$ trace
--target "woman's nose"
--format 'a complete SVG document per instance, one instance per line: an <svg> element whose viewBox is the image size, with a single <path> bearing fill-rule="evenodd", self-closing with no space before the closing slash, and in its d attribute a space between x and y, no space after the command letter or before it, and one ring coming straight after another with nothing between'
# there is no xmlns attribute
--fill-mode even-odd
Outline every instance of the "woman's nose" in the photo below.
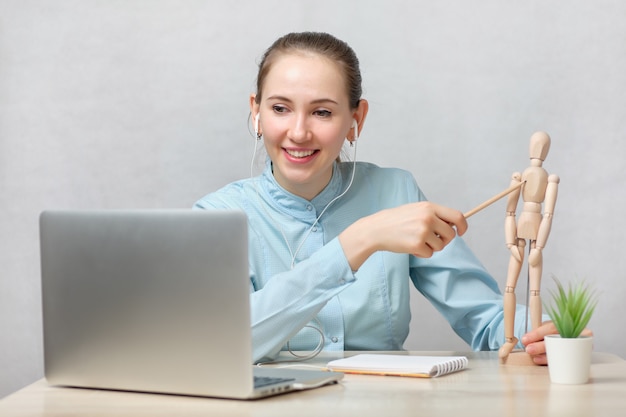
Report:
<svg viewBox="0 0 626 417"><path fill-rule="evenodd" d="M310 137L310 133L308 128L307 121L306 117L302 116L295 117L295 119L289 130L288 136L290 140L299 143L307 141Z"/></svg>

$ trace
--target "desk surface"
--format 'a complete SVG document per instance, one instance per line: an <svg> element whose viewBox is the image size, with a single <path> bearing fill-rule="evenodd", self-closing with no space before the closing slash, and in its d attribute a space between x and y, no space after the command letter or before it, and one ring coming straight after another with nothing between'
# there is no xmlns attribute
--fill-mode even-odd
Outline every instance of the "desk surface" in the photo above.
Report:
<svg viewBox="0 0 626 417"><path fill-rule="evenodd" d="M496 352L409 352L415 355L466 355L469 359L469 367L464 371L432 379L358 375L347 375L340 384L253 401L230 400L84 389L51 387L42 379L0 401L0 416L157 416L252 416L256 417L303 416L407 416L411 415L468 417L475 416L534 416L622 416L626 407L626 361L612 354L593 353L590 383L583 385L559 385L550 383L547 366L500 366ZM320 365L345 355L324 353L310 363ZM346 357L356 352L346 352Z"/></svg>

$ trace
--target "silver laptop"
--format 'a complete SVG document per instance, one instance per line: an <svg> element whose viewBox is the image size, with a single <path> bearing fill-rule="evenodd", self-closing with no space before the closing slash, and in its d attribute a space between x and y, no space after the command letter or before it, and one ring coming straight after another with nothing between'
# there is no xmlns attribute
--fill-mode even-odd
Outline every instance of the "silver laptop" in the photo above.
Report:
<svg viewBox="0 0 626 417"><path fill-rule="evenodd" d="M252 365L252 348L250 320L247 221L245 214L238 211L152 210L111 210L107 211L46 211L40 215L40 229L45 376L50 384L54 385L244 399L255 398L320 386L340 380L343 374L321 371L260 368ZM268 385L255 387L254 379Z"/></svg>

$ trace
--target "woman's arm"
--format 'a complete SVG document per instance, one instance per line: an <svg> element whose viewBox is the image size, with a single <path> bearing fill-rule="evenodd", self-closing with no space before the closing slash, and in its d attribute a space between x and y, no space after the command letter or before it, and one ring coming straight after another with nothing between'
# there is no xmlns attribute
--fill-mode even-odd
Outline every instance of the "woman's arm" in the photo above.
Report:
<svg viewBox="0 0 626 417"><path fill-rule="evenodd" d="M310 322L329 300L338 294L356 280L347 262L336 237L307 259L295 265L294 269L272 276L262 288L258 289L253 288L251 292L251 310L252 320L253 354L255 362L274 359L285 343Z"/></svg>
<svg viewBox="0 0 626 417"><path fill-rule="evenodd" d="M284 242L278 231L273 230L277 236L272 236L269 229L258 229L264 220L252 214L256 226L250 229L250 287L251 321L254 362L273 360L288 341L308 324L325 305L354 281L355 277L344 255L337 238L332 239L305 259L295 264L293 269L288 269L288 259L284 255L287 265L273 266L277 261L276 253L268 254L266 250L277 250ZM200 200L194 205L194 209L245 209L239 204L246 199L237 193L237 185L229 187L227 191L211 194Z"/></svg>
<svg viewBox="0 0 626 417"><path fill-rule="evenodd" d="M357 270L374 252L383 250L398 253L406 253L422 258L430 258L434 252L440 251L458 235L464 234L467 229L467 223L461 212L426 201L422 201L384 210L358 220L338 236L344 252L352 269Z"/></svg>

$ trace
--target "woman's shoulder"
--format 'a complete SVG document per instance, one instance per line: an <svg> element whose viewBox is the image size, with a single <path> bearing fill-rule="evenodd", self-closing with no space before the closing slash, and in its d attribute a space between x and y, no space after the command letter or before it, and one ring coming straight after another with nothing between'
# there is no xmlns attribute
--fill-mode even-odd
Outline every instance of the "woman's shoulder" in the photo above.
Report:
<svg viewBox="0 0 626 417"><path fill-rule="evenodd" d="M237 209L242 208L242 202L245 201L249 194L250 182L254 179L247 178L230 183L208 194L201 198L194 204L194 208L214 209L237 208Z"/></svg>
<svg viewBox="0 0 626 417"><path fill-rule="evenodd" d="M394 167L382 167L376 164L369 162L356 162L357 171L356 171L355 175L365 175L369 178L375 178L399 180L403 179L411 181L414 181L414 175L405 169ZM341 162L342 168L345 172L350 173L354 162Z"/></svg>
<svg viewBox="0 0 626 417"><path fill-rule="evenodd" d="M397 199L404 201L420 201L425 199L412 173L405 169L393 167L381 167L375 164L367 162L357 162L354 180L357 188L363 192L373 193L379 199L393 201ZM347 176L351 173L351 169L352 163L347 163L344 168Z"/></svg>

